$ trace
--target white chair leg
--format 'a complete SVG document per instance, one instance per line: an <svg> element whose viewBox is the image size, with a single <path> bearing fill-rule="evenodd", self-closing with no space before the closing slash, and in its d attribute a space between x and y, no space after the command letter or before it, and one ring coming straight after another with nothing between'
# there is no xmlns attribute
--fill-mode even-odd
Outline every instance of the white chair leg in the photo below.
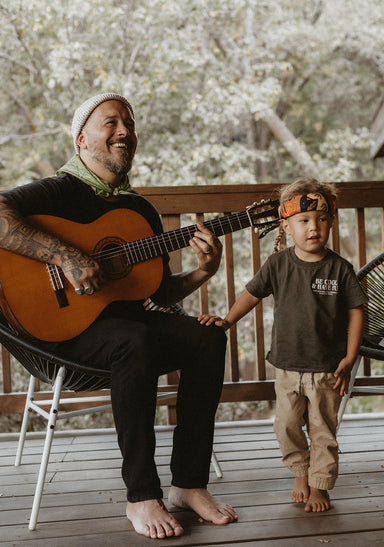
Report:
<svg viewBox="0 0 384 547"><path fill-rule="evenodd" d="M211 462L213 466L215 471L218 478L222 478L223 477L223 473L222 472L221 467L218 461L214 451L212 451L212 455Z"/></svg>
<svg viewBox="0 0 384 547"><path fill-rule="evenodd" d="M34 395L36 380L31 374L29 385L25 406L20 434L19 439L17 451L15 461L15 466L20 466L21 462L23 450L28 425L29 421L30 411L30 403L33 399Z"/></svg>
<svg viewBox="0 0 384 547"><path fill-rule="evenodd" d="M32 509L29 524L29 530L35 530L36 526L44 484L54 431L56 423L62 387L64 377L66 370L64 366L60 367L60 368L53 387L53 398L49 416L42 458L37 482L34 497Z"/></svg>
<svg viewBox="0 0 384 547"><path fill-rule="evenodd" d="M358 355L354 364L351 371L351 375L349 384L348 393L343 395L339 409L338 414L338 422L337 431L338 431L342 421L346 406L349 400L350 396L352 390L354 385L355 379L360 363L361 359L361 355Z"/></svg>

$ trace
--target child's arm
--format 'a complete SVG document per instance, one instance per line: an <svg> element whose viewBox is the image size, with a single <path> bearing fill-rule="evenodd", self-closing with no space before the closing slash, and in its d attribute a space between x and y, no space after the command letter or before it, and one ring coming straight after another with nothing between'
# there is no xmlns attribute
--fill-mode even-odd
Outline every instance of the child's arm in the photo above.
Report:
<svg viewBox="0 0 384 547"><path fill-rule="evenodd" d="M208 326L214 323L217 326L221 326L226 330L232 326L250 311L262 300L253 296L248 291L244 291L233 305L224 319L208 314L204 314L198 317L199 322Z"/></svg>
<svg viewBox="0 0 384 547"><path fill-rule="evenodd" d="M363 309L361 308L354 308L349 310L348 336L347 349L347 354L340 362L338 367L334 373L334 375L337 379L334 389L339 390L341 396L348 392L351 370L358 354L361 341L363 325Z"/></svg>

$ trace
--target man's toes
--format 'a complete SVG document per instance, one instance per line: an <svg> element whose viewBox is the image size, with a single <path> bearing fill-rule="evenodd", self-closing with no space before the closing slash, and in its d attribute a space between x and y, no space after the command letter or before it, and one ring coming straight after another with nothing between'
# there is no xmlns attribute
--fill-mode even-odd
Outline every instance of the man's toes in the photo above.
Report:
<svg viewBox="0 0 384 547"><path fill-rule="evenodd" d="M138 533L147 537L151 537L151 530L149 525L144 525L142 529L141 530L137 529L135 529Z"/></svg>
<svg viewBox="0 0 384 547"><path fill-rule="evenodd" d="M216 524L225 524L229 522L230 521L230 517L229 516L222 513L219 510L215 512L217 513L212 514L212 522Z"/></svg>
<svg viewBox="0 0 384 547"><path fill-rule="evenodd" d="M155 525L149 525L149 529L150 533L149 538L150 536L153 540L154 539L158 537L157 528Z"/></svg>
<svg viewBox="0 0 384 547"><path fill-rule="evenodd" d="M228 516L230 520L237 520L238 516L235 510L229 505L225 505L225 506L221 508L221 512L226 516Z"/></svg>
<svg viewBox="0 0 384 547"><path fill-rule="evenodd" d="M170 525L166 524L165 526L164 524L164 529L165 535L166 537L170 537L174 535L175 535L174 528Z"/></svg>
<svg viewBox="0 0 384 547"><path fill-rule="evenodd" d="M174 534L175 536L179 536L183 534L184 530L183 529L180 525L176 525L178 526L175 526L174 530Z"/></svg>

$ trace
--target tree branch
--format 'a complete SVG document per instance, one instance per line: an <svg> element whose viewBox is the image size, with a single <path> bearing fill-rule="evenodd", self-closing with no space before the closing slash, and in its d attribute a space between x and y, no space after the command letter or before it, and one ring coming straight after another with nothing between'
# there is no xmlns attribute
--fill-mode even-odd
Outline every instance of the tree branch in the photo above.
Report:
<svg viewBox="0 0 384 547"><path fill-rule="evenodd" d="M289 153L302 168L305 174L310 176L317 177L318 173L317 167L303 145L296 138L281 119L277 115L272 109L267 109L262 117L274 136L286 149Z"/></svg>

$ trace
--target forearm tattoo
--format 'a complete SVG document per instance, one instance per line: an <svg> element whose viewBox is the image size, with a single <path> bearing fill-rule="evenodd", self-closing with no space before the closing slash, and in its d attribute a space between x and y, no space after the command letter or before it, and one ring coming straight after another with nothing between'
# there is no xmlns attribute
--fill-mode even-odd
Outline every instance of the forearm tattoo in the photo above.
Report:
<svg viewBox="0 0 384 547"><path fill-rule="evenodd" d="M0 244L3 248L24 256L46 263L51 263L57 256L63 271L72 273L74 279L79 279L81 275L81 269L90 266L95 266L95 262L84 254L79 250L61 241L54 236L41 231L26 222L14 211L6 207L0 207L1 212L0 221Z"/></svg>
<svg viewBox="0 0 384 547"><path fill-rule="evenodd" d="M76 282L81 278L83 269L89 267L96 267L96 262L92 259L83 255L79 250L75 248L67 247L65 252L61 256L61 267L63 271L71 274Z"/></svg>

